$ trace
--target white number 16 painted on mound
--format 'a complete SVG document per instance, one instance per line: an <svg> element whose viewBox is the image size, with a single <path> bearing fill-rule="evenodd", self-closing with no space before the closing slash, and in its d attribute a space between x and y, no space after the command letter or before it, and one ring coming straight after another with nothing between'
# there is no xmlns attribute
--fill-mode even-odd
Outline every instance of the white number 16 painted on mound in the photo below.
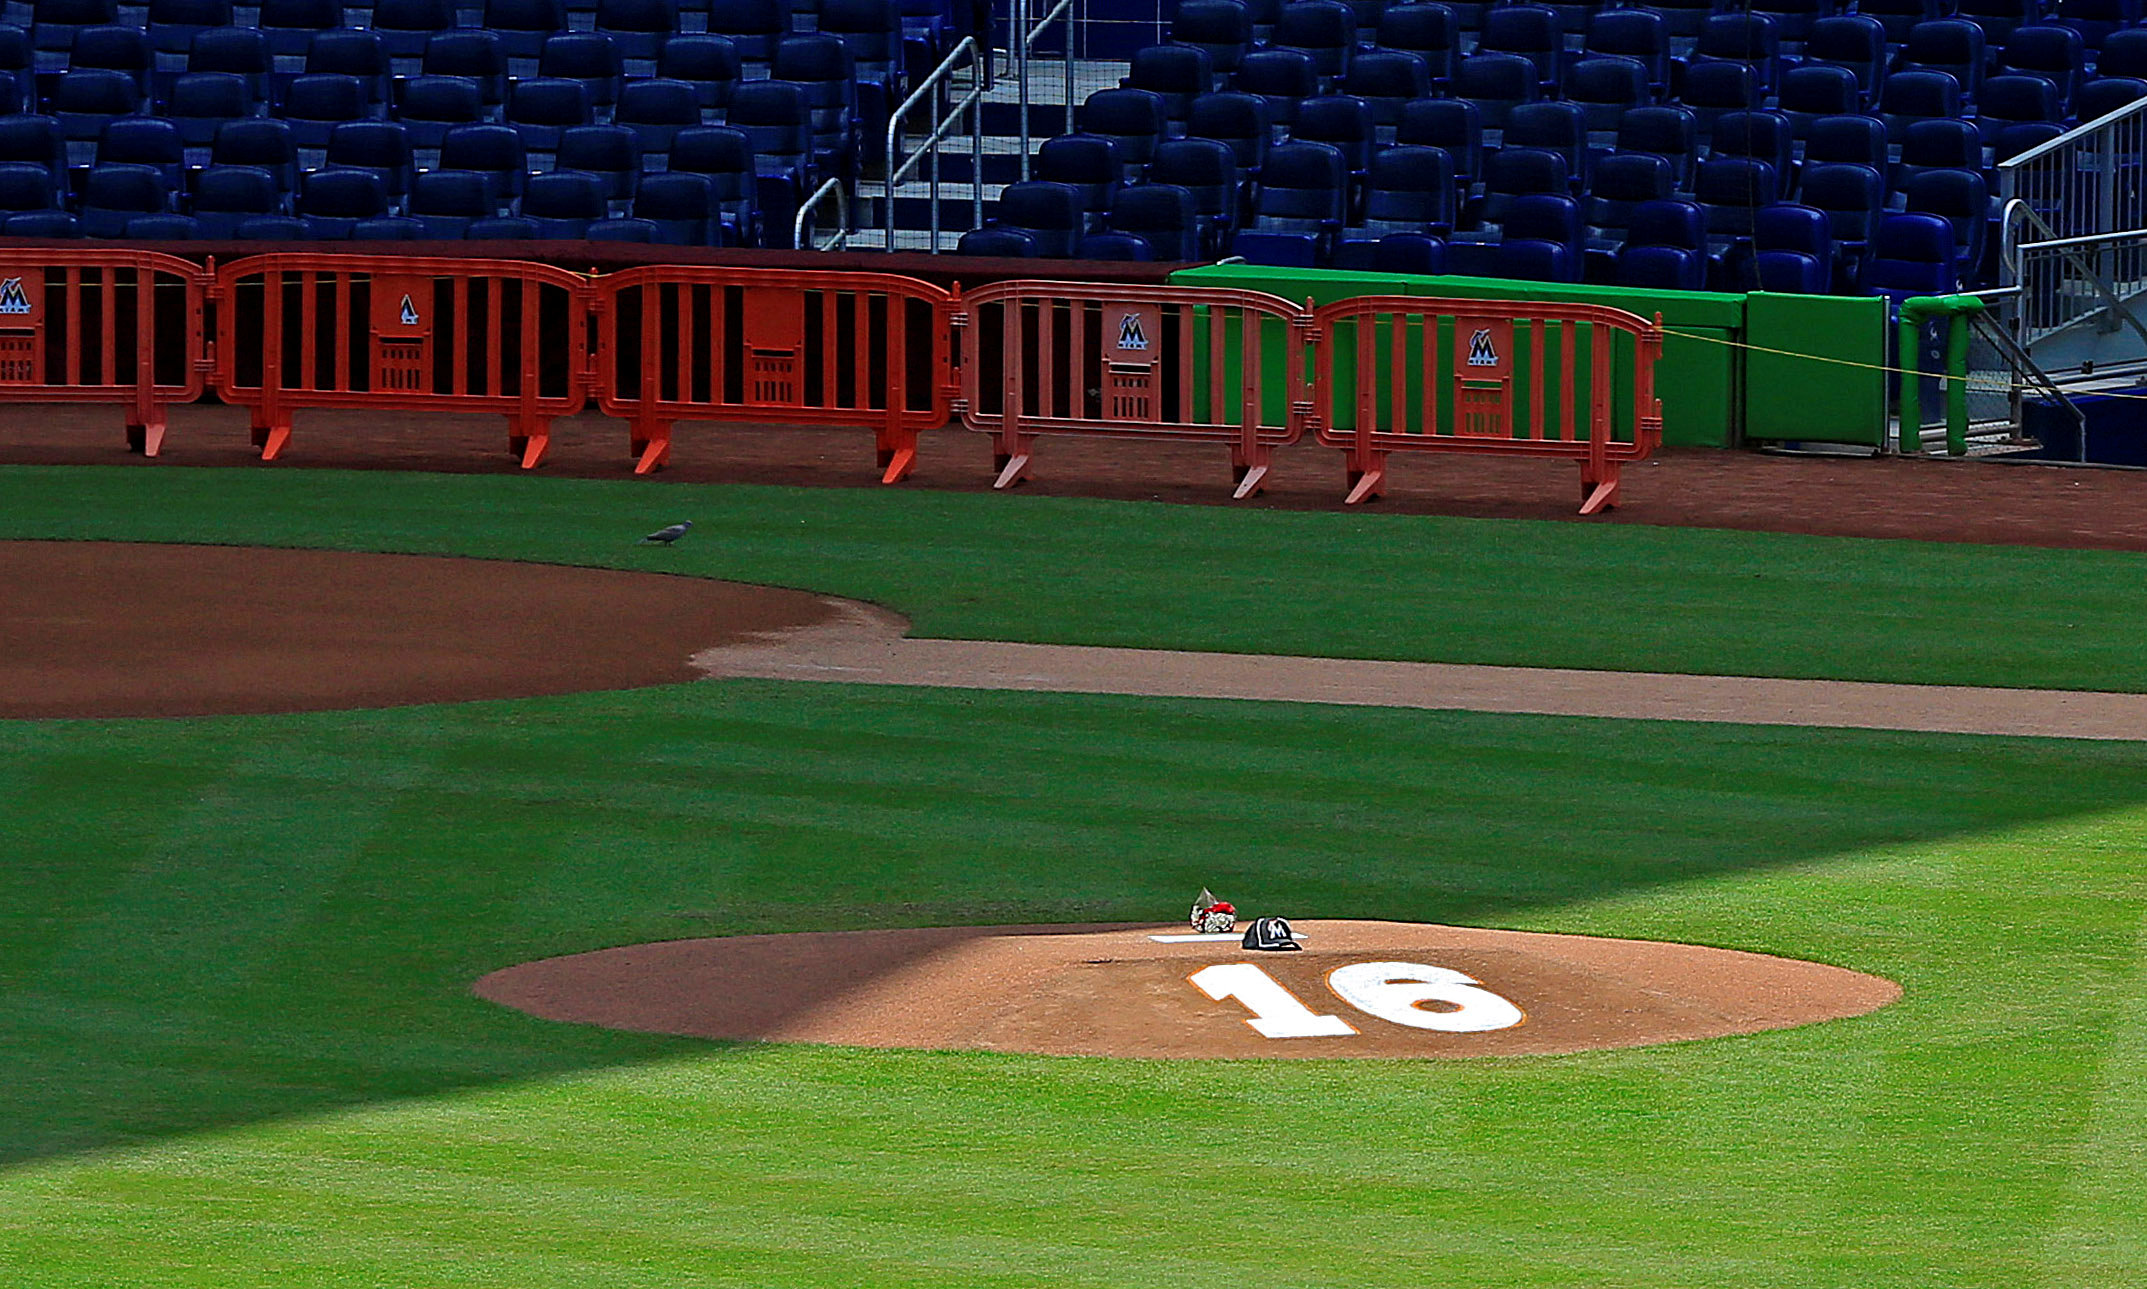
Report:
<svg viewBox="0 0 2147 1289"><path fill-rule="evenodd" d="M1526 1019L1521 1009L1465 974L1448 968L1406 962L1363 962L1337 968L1327 976L1330 989L1345 1002L1374 1017L1411 1028L1461 1033L1490 1031L1514 1026ZM1341 1017L1316 1013L1261 968L1249 962L1210 966L1189 976L1189 981L1216 1002L1234 997L1254 1014L1245 1023L1267 1038L1347 1036L1359 1031ZM1428 1002L1445 1003L1454 1010L1426 1011L1419 1005Z"/></svg>

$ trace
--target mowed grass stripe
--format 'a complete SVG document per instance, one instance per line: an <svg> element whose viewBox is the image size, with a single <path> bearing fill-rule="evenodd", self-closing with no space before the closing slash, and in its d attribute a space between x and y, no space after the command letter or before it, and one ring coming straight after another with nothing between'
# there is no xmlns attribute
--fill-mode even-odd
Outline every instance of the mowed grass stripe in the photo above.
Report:
<svg viewBox="0 0 2147 1289"><path fill-rule="evenodd" d="M0 536L264 544L455 554L663 571L797 586L876 601L905 612L926 636L1603 669L2088 689L2147 690L2147 663L2134 626L2147 610L2147 555L1840 539L1705 530L1294 512L924 492L680 485L513 477L256 470L106 470L0 467ZM651 525L691 515L697 527L676 549L635 546Z"/></svg>

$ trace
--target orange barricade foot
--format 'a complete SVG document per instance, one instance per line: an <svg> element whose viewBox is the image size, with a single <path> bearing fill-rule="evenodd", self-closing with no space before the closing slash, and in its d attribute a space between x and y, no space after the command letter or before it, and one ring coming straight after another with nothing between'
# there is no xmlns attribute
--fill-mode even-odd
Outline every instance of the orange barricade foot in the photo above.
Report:
<svg viewBox="0 0 2147 1289"><path fill-rule="evenodd" d="M543 462L548 453L550 435L546 432L523 437L518 436L509 440L520 460L521 468L526 470L535 468Z"/></svg>
<svg viewBox="0 0 2147 1289"><path fill-rule="evenodd" d="M255 429L254 440L260 448L260 458L263 462L276 460L287 444L291 434L291 429L288 425Z"/></svg>
<svg viewBox="0 0 2147 1289"><path fill-rule="evenodd" d="M671 443L668 434L660 437L634 441L633 446L638 459L634 470L637 475L651 474L668 464Z"/></svg>
<svg viewBox="0 0 2147 1289"><path fill-rule="evenodd" d="M159 454L166 427L162 421L144 425L128 425L127 430L127 442L130 452L154 458Z"/></svg>
<svg viewBox="0 0 2147 1289"><path fill-rule="evenodd" d="M915 445L909 445L898 449L879 452L879 463L883 468L882 484L894 484L906 478L913 471L916 455Z"/></svg>
<svg viewBox="0 0 2147 1289"><path fill-rule="evenodd" d="M994 484L995 489L1007 489L1024 481L1030 462L1030 454L1024 451L1013 455L995 458L995 463L1000 469Z"/></svg>
<svg viewBox="0 0 2147 1289"><path fill-rule="evenodd" d="M1384 495L1384 466L1358 472L1351 472L1350 479L1351 488L1345 499L1345 504L1353 505Z"/></svg>
<svg viewBox="0 0 2147 1289"><path fill-rule="evenodd" d="M1608 477L1592 485L1584 480L1583 487L1584 500L1579 512L1582 515L1592 515L1616 507L1619 480L1614 470Z"/></svg>
<svg viewBox="0 0 2147 1289"><path fill-rule="evenodd" d="M1270 468L1267 463L1246 467L1242 467L1235 471L1236 481L1234 499L1242 500L1260 493L1263 489L1264 480Z"/></svg>

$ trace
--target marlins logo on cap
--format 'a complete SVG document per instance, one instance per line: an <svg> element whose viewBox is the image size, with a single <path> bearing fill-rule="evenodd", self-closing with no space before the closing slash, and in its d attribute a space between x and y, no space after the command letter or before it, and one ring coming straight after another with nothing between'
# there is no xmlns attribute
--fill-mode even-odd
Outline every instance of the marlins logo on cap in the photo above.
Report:
<svg viewBox="0 0 2147 1289"><path fill-rule="evenodd" d="M1243 937L1242 947L1249 950L1280 951L1294 951L1302 949L1286 919L1279 917L1262 917L1253 922Z"/></svg>

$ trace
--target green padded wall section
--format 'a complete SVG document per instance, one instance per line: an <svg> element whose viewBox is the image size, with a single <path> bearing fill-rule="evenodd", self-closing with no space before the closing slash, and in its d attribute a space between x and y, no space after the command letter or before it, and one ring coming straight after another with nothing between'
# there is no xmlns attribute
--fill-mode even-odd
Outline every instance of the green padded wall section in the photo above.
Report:
<svg viewBox="0 0 2147 1289"><path fill-rule="evenodd" d="M1884 298L1756 293L1746 298L1746 379L1748 391L1744 431L1748 439L1771 441L1790 440L1884 446L1888 422L1886 364L1888 308Z"/></svg>

